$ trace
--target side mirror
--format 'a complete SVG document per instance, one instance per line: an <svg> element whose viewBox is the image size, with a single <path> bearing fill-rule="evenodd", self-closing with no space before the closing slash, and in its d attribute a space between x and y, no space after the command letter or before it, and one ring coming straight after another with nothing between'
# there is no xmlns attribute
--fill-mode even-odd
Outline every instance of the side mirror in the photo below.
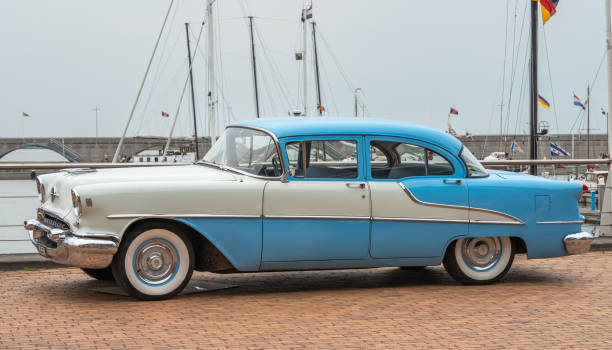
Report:
<svg viewBox="0 0 612 350"><path fill-rule="evenodd" d="M295 175L295 170L292 166L288 166L290 167L281 175L280 180L283 183L288 183L289 181L287 179L288 176L294 177Z"/></svg>

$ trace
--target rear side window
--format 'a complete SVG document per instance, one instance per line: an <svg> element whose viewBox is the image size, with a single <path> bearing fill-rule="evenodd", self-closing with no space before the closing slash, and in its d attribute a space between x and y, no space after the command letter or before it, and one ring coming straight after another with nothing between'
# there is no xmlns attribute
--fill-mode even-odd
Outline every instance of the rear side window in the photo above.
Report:
<svg viewBox="0 0 612 350"><path fill-rule="evenodd" d="M399 179L407 177L419 176L442 175L450 175L454 174L454 169L448 160L439 154L426 148L412 144L395 141L384 141L372 140L370 144L370 153L371 177L378 179Z"/></svg>
<svg viewBox="0 0 612 350"><path fill-rule="evenodd" d="M318 179L330 178L353 179L358 177L358 159L357 142L354 140L315 140L309 141L290 142L286 144L286 150L290 166L295 170L295 177Z"/></svg>

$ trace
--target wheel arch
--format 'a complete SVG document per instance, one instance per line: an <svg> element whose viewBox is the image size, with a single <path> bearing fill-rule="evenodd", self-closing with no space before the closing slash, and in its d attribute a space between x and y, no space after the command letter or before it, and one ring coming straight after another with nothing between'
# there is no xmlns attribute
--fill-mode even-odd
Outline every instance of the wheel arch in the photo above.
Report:
<svg viewBox="0 0 612 350"><path fill-rule="evenodd" d="M195 257L194 267L196 271L229 271L236 270L235 266L228 260L226 256L207 236L205 232L201 232L187 223L172 219L156 218L143 218L132 221L125 229L122 236L135 229L143 225L162 223L166 225L170 225L177 230L182 232L187 235L193 248Z"/></svg>
<svg viewBox="0 0 612 350"><path fill-rule="evenodd" d="M518 236L508 236L511 240L514 249L516 254L527 254L528 252L527 246L526 243L522 237ZM447 253L449 248L452 244L453 243L462 238L468 238L471 236L456 236L451 239L447 242L445 247L443 251L443 257Z"/></svg>

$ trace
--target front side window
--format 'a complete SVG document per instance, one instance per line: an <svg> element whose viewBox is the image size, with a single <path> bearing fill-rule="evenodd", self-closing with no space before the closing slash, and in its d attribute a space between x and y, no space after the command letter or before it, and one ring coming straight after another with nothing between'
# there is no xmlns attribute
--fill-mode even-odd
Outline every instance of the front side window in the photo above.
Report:
<svg viewBox="0 0 612 350"><path fill-rule="evenodd" d="M290 167L295 170L295 177L310 178L329 178L352 179L358 177L358 160L357 141L353 140L314 140L312 141L304 141L290 142L286 144L286 151Z"/></svg>
<svg viewBox="0 0 612 350"><path fill-rule="evenodd" d="M372 140L370 144L370 153L371 175L374 179L399 179L407 177L435 175L450 175L454 174L454 169L447 159L433 151L423 147L396 141L386 141Z"/></svg>
<svg viewBox="0 0 612 350"><path fill-rule="evenodd" d="M465 147L463 147L461 153L461 158L465 163L467 171L467 177L486 177L489 175L487 171L472 153Z"/></svg>
<svg viewBox="0 0 612 350"><path fill-rule="evenodd" d="M229 167L258 176L275 177L280 176L282 172L281 165L274 139L269 135L261 131L245 128L230 127L226 130L204 157L202 161Z"/></svg>

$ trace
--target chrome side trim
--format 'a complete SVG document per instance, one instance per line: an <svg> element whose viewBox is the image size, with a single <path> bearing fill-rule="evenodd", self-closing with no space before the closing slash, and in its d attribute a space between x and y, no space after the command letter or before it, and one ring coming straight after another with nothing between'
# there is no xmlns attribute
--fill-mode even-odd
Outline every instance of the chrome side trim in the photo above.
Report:
<svg viewBox="0 0 612 350"><path fill-rule="evenodd" d="M523 222L519 222L511 221L513 222L508 221L504 221L486 220L469 220L470 224L485 224L504 225L524 225L524 223Z"/></svg>
<svg viewBox="0 0 612 350"><path fill-rule="evenodd" d="M465 219L447 219L425 218L419 218L397 217L373 217L372 220L377 221L392 221L415 222L424 222L447 223L469 223L469 220Z"/></svg>
<svg viewBox="0 0 612 350"><path fill-rule="evenodd" d="M473 208L466 206L462 206L439 204L426 202L422 201L415 197L407 187L402 183L398 182L399 185L406 194L414 201L418 204L428 206L444 208L457 209L465 209L469 211L483 212L493 214L500 215L513 220L513 222L503 223L509 224L524 225L523 221L515 217L505 213L487 209L477 208ZM479 221L473 223L491 223L486 221ZM494 222L498 223L495 221L490 221Z"/></svg>
<svg viewBox="0 0 612 350"><path fill-rule="evenodd" d="M583 224L584 222L584 220L578 220L576 221L560 221L536 222L536 224Z"/></svg>
<svg viewBox="0 0 612 350"><path fill-rule="evenodd" d="M372 219L368 216L351 216L329 215L264 215L263 218L270 219L312 219L335 220L369 220Z"/></svg>
<svg viewBox="0 0 612 350"><path fill-rule="evenodd" d="M260 218L263 216L254 214L255 215L241 214L240 215L234 214L112 214L107 216L107 219L127 219L138 218L142 219L149 218L162 218L166 219L183 218Z"/></svg>

